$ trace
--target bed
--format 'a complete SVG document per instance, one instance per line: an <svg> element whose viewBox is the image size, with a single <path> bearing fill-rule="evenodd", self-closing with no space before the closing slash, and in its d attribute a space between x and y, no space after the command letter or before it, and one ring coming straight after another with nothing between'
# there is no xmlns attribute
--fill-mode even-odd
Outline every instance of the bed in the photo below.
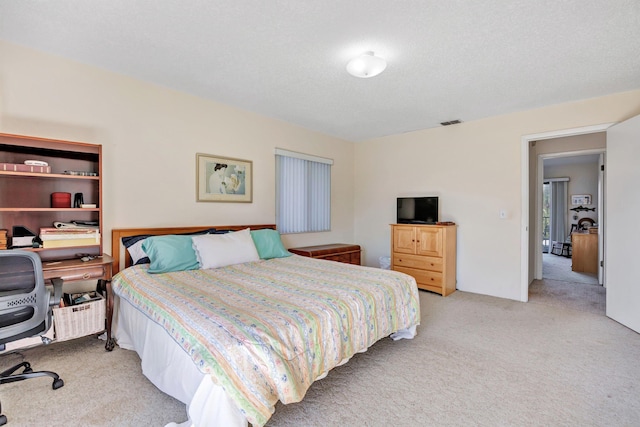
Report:
<svg viewBox="0 0 640 427"><path fill-rule="evenodd" d="M161 390L186 404L189 420L183 425L206 426L261 426L267 422L279 400L286 404L300 401L313 382L324 377L333 368L347 362L356 353L365 351L378 340L388 337L393 339L414 338L420 317L418 290L414 278L397 272L309 258L287 253L282 244L273 224L244 226L184 227L142 229L113 229L112 236L115 275L111 284L114 297L113 334L119 346L139 353L144 375ZM161 258L150 243L172 238L180 242L192 242L199 265L173 271L158 270L154 257ZM153 237L144 243L152 263L133 265L131 251L124 251L121 242L136 236ZM250 252L247 241L248 235L253 237L258 258L250 256L251 261L238 263L217 262L235 252ZM235 248L233 239L244 242Z"/></svg>

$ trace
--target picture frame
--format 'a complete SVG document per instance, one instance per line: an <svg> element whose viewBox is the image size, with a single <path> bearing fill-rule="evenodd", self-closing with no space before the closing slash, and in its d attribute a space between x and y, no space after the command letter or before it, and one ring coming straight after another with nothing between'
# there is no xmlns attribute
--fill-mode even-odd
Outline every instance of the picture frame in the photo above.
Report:
<svg viewBox="0 0 640 427"><path fill-rule="evenodd" d="M592 201L592 196L590 195L572 195L571 198L571 204L574 205L590 205Z"/></svg>
<svg viewBox="0 0 640 427"><path fill-rule="evenodd" d="M234 158L213 155L201 153L196 153L196 202L233 202L252 203L252 182L253 178L252 161Z"/></svg>

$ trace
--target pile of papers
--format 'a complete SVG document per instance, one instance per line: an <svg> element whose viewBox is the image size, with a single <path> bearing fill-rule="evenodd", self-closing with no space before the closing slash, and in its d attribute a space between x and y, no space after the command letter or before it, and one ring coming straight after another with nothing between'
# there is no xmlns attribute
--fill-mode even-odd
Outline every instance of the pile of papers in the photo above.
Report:
<svg viewBox="0 0 640 427"><path fill-rule="evenodd" d="M83 246L100 245L100 235L98 227L75 227L67 227L63 228L53 227L48 227L40 228L40 232L39 236L42 241L42 247L46 249L53 248Z"/></svg>

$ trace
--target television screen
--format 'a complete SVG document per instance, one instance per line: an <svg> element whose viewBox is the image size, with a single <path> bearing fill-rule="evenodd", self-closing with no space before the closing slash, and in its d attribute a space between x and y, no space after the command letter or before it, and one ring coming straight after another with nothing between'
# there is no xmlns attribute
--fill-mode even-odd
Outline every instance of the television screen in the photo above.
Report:
<svg viewBox="0 0 640 427"><path fill-rule="evenodd" d="M420 224L434 224L438 222L438 197L407 197L397 198L397 223Z"/></svg>

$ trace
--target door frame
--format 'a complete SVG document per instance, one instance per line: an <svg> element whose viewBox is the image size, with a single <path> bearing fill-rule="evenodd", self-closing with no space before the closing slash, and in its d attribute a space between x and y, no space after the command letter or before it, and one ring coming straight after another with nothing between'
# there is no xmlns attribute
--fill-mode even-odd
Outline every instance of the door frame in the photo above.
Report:
<svg viewBox="0 0 640 427"><path fill-rule="evenodd" d="M520 299L523 303L528 301L530 258L530 253L529 249L531 228L539 234L536 240L541 239L538 221L532 225L529 213L530 205L530 193L529 189L530 181L529 177L530 169L529 165L530 157L530 143L534 141L602 132L604 132L616 123L606 123L602 124L547 132L535 134L523 135L521 139L521 253L521 286ZM536 194L534 204L537 208L539 202ZM536 218L540 215L536 210ZM536 185L536 190L541 192Z"/></svg>
<svg viewBox="0 0 640 427"><path fill-rule="evenodd" d="M571 157L594 154L602 154L606 152L606 148L594 148L596 149L578 150L565 152L551 153L545 153L537 156L537 171L536 194L535 212L536 214L534 228L534 233L535 243L538 247L542 247L542 187L544 180L544 160L555 158ZM534 272L534 279L541 280L543 276L543 257L541 251L536 251L534 261L535 265ZM599 208L598 218L603 218L602 211ZM599 193L599 198L598 203L600 204L603 197ZM604 227L604 226L599 229L599 234ZM599 236L601 242L603 237ZM598 187L601 184L599 179ZM599 261L601 259L599 251Z"/></svg>

